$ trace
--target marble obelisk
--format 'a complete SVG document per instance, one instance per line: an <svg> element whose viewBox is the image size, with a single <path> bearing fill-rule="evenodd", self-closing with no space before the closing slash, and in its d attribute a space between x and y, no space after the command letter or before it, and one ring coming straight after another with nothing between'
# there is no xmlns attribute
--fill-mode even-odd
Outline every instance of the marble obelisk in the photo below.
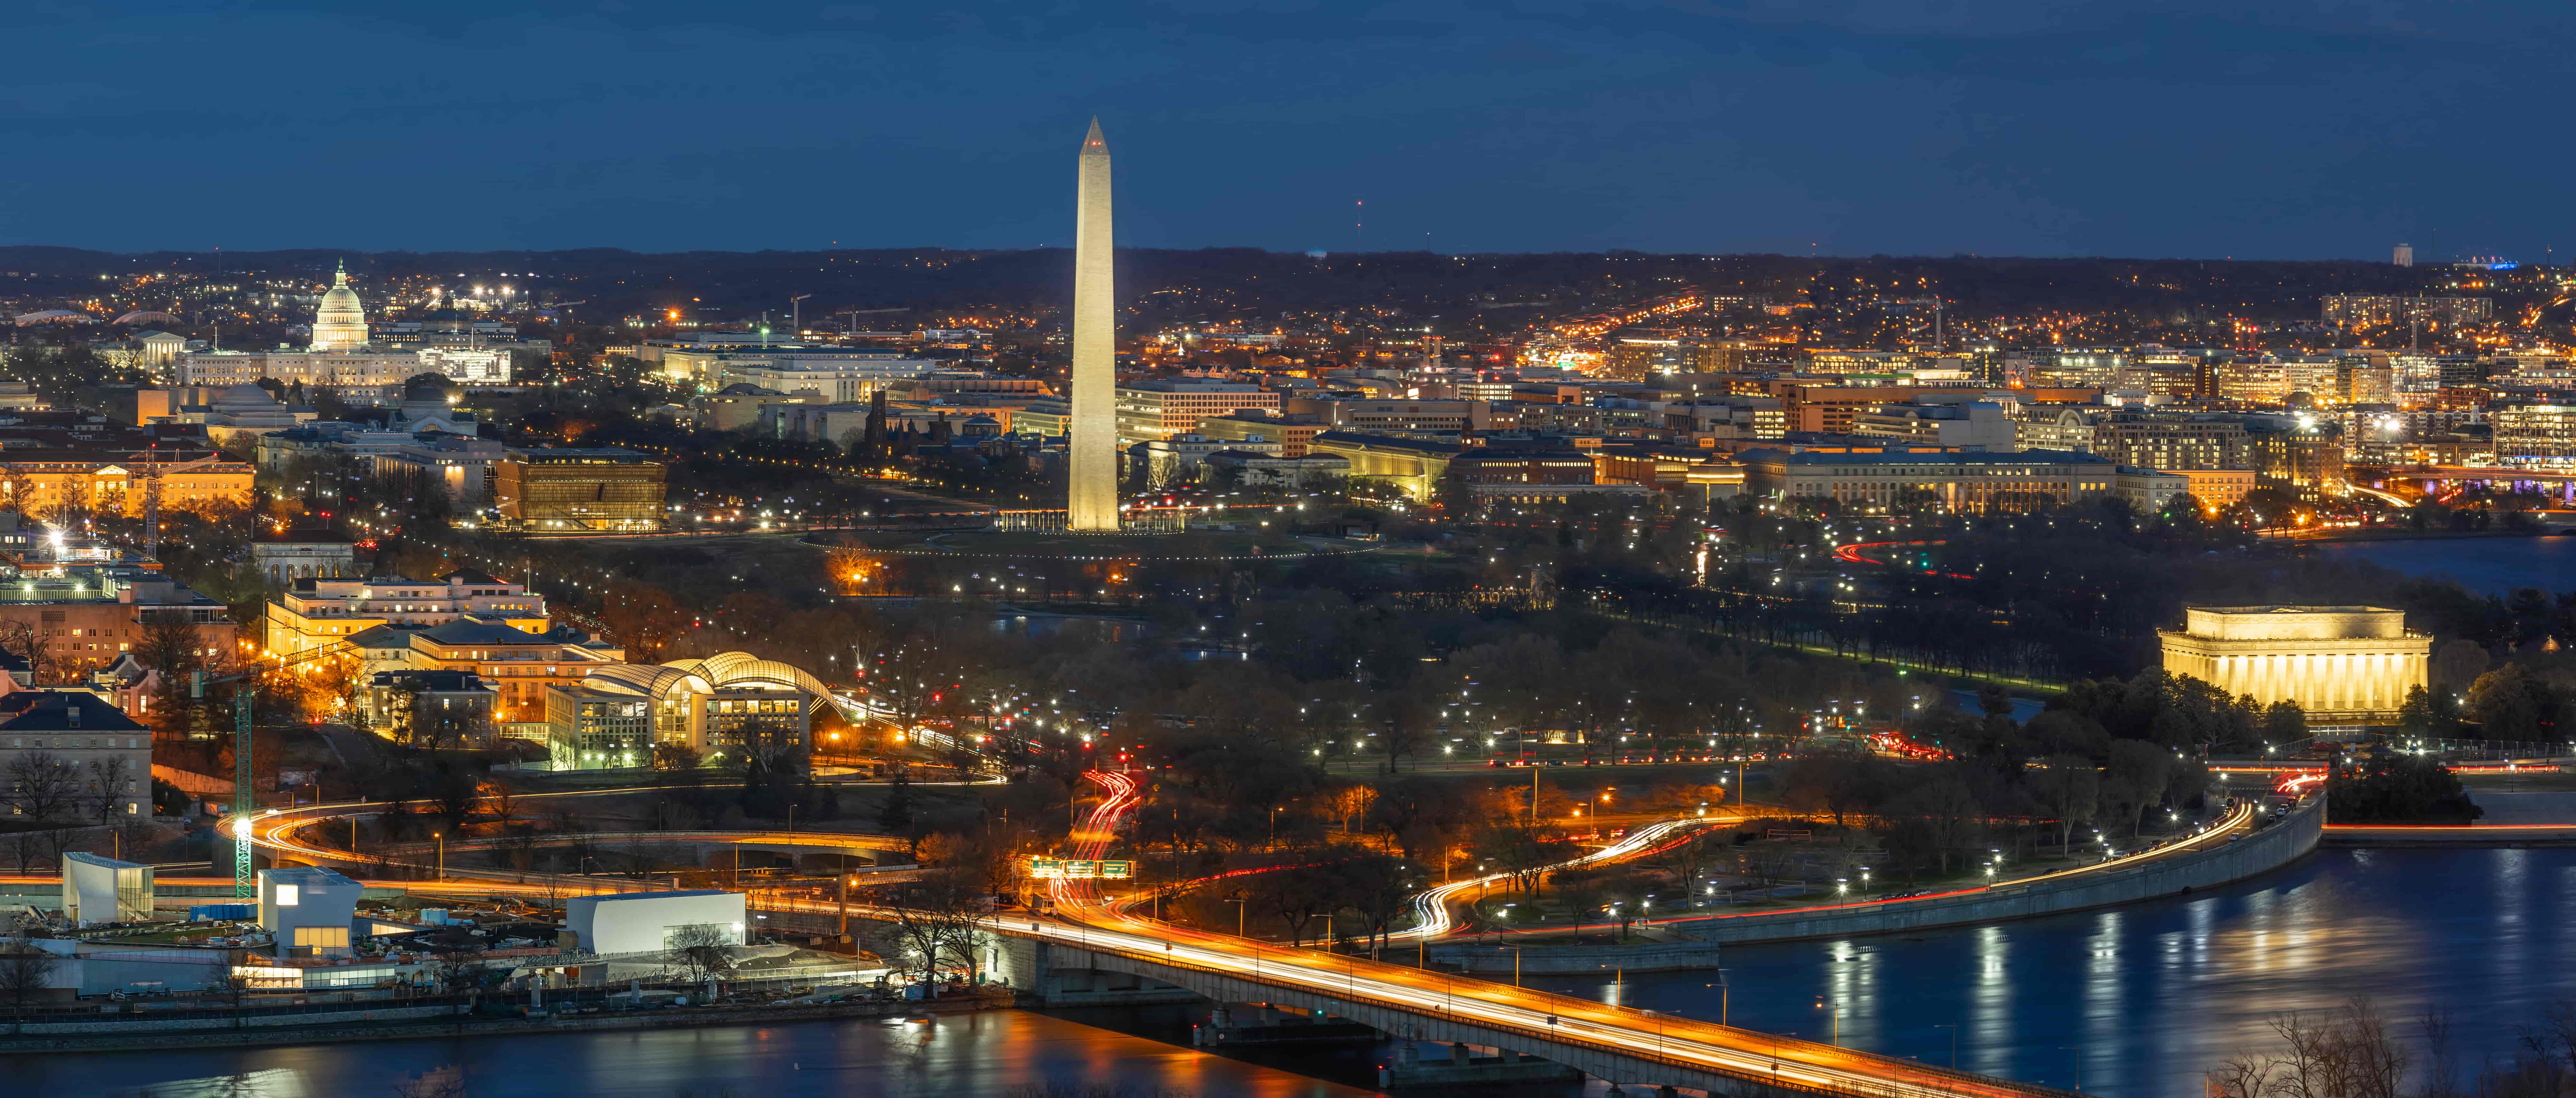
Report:
<svg viewBox="0 0 2576 1098"><path fill-rule="evenodd" d="M1077 531L1114 531L1119 528L1115 382L1111 158L1096 117L1092 122L1079 154L1070 384L1068 528Z"/></svg>

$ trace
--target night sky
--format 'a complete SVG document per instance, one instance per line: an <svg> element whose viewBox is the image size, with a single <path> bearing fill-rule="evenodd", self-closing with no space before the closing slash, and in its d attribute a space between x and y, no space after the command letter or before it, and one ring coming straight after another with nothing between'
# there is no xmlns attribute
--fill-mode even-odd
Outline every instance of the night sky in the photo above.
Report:
<svg viewBox="0 0 2576 1098"><path fill-rule="evenodd" d="M11 141L0 183L0 243L143 249L326 247L421 250L614 246L646 250L1069 244L1075 147L1095 111L1118 157L1120 243L1158 247L1949 254L2380 258L2400 239L2426 254L2504 253L2530 262L2556 244L2571 156L2562 118L2571 26L2565 4L1746 0L1711 3L1312 3L1254 0L937 6L894 2L299 3L29 2L16 7L0 109Z"/></svg>

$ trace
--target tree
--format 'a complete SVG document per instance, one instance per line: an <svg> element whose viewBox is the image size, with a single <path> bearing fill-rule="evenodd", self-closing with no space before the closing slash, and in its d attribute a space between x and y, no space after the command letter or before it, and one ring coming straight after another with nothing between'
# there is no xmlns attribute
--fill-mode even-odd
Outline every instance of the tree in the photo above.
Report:
<svg viewBox="0 0 2576 1098"><path fill-rule="evenodd" d="M628 658L637 662L652 662L677 639L684 627L688 616L667 591L655 586L637 583L617 583L602 596L601 618L609 637L627 650Z"/></svg>
<svg viewBox="0 0 2576 1098"><path fill-rule="evenodd" d="M971 974L978 969L978 921L985 907L981 886L972 873L955 869L925 870L913 880L895 888L888 902L897 938L909 956L918 957L923 980L935 982L942 954L954 954Z"/></svg>
<svg viewBox="0 0 2576 1098"><path fill-rule="evenodd" d="M694 770L702 764L702 757L698 751L685 742L677 740L666 740L654 744L652 759L653 769L664 771L679 771Z"/></svg>
<svg viewBox="0 0 2576 1098"><path fill-rule="evenodd" d="M916 798L911 788L908 765L897 760L889 768L885 798L880 804L876 820L881 833L897 835L905 834L913 824Z"/></svg>
<svg viewBox="0 0 2576 1098"><path fill-rule="evenodd" d="M2146 810L2162 800L2176 764L2180 762L2170 750L2142 740L2117 740L2112 743L2100 786L2102 802L2130 825L2130 833L2133 837L2141 831Z"/></svg>
<svg viewBox="0 0 2576 1098"><path fill-rule="evenodd" d="M2285 699L2273 703L2262 711L2261 735L2267 743L2276 745L2296 742L2308 738L2309 732L2304 712L2297 702Z"/></svg>
<svg viewBox="0 0 2576 1098"><path fill-rule="evenodd" d="M1802 754L1788 767L1785 780L1791 802L1805 809L1822 811L1832 816L1837 827L1846 826L1848 816L1865 813L1879 800L1885 787L1887 765L1880 760L1857 750L1821 750Z"/></svg>
<svg viewBox="0 0 2576 1098"><path fill-rule="evenodd" d="M2092 761L2079 755L2053 755L2046 759L2043 768L2030 778L2031 793L2043 809L2056 817L2061 827L2061 847L2070 846L2072 828L2079 822L2090 820L2099 807L2099 776Z"/></svg>
<svg viewBox="0 0 2576 1098"><path fill-rule="evenodd" d="M1333 789L1324 795L1324 805L1327 811L1336 821L1341 832L1346 836L1350 833L1352 821L1367 814L1379 794L1374 787L1359 783L1352 783Z"/></svg>
<svg viewBox="0 0 2576 1098"><path fill-rule="evenodd" d="M2440 739L2453 737L2458 733L2459 712L2454 693L2447 691L2430 691L2419 685L2410 688L2399 710L2399 725L2403 734L2411 737Z"/></svg>
<svg viewBox="0 0 2576 1098"><path fill-rule="evenodd" d="M434 955L428 968L432 980L442 989L452 992L470 990L481 986L487 973L485 951L469 947L444 952Z"/></svg>
<svg viewBox="0 0 2576 1098"><path fill-rule="evenodd" d="M2488 740L2531 741L2554 739L2566 703L2558 691L2545 682L2527 673L2520 664L2508 664L2478 676L2467 692L2467 710L2480 725L2479 735Z"/></svg>
<svg viewBox="0 0 2576 1098"><path fill-rule="evenodd" d="M137 795L126 788L141 781L131 760L119 754L93 763L90 777L82 797L93 816L103 823L115 822L124 815L122 809L129 798Z"/></svg>
<svg viewBox="0 0 2576 1098"><path fill-rule="evenodd" d="M1322 869L1313 865L1298 865L1260 875L1261 884L1257 895L1264 908L1279 917L1290 933L1292 947L1303 944L1305 928L1330 911L1336 902L1331 896L1330 883Z"/></svg>
<svg viewBox="0 0 2576 1098"><path fill-rule="evenodd" d="M2275 1016L2269 1024L2287 1047L2281 1054L2246 1054L2231 1057L2207 1077L2209 1098L2400 1098L2409 1060L2370 1000L2357 996L2340 1009L2313 1016L2298 1011Z"/></svg>
<svg viewBox="0 0 2576 1098"><path fill-rule="evenodd" d="M2436 650L2430 663L2429 676L2435 690L2455 692L2464 690L2489 668L2491 661L2488 652L2475 642L2464 639L2454 639L2443 644Z"/></svg>
<svg viewBox="0 0 2576 1098"><path fill-rule="evenodd" d="M2349 766L2337 768L2327 779L2328 810L2334 823L2468 823L2483 815L2483 809L2472 802L2460 780L2434 757L2389 751L2375 746Z"/></svg>
<svg viewBox="0 0 2576 1098"><path fill-rule="evenodd" d="M1396 918L1411 908L1416 876L1407 865L1392 855L1372 851L1352 853L1338 860L1334 866L1343 905L1360 915L1360 925L1367 934L1373 957L1379 957Z"/></svg>
<svg viewBox="0 0 2576 1098"><path fill-rule="evenodd" d="M719 976L732 970L733 933L726 928L715 924L687 924L672 928L666 938L666 946L673 965L679 969L690 982L702 982L711 976Z"/></svg>
<svg viewBox="0 0 2576 1098"><path fill-rule="evenodd" d="M1506 872L1521 892L1535 894L1539 891L1543 871L1549 866L1569 859L1578 848L1576 844L1544 832L1524 821L1507 817L1490 818L1473 843L1474 856Z"/></svg>
<svg viewBox="0 0 2576 1098"><path fill-rule="evenodd" d="M78 768L70 761L49 751L25 751L11 758L5 772L7 788L0 791L12 813L42 829L64 824L78 813L85 793ZM43 835L57 860L69 837L57 831L44 831ZM33 845L24 839L17 844L20 872L26 872ZM35 831L20 834L33 837Z"/></svg>
<svg viewBox="0 0 2576 1098"><path fill-rule="evenodd" d="M30 942L0 943L0 1000L8 1003L21 1027L30 1008L38 1001L48 996L61 966L60 958Z"/></svg>
<svg viewBox="0 0 2576 1098"><path fill-rule="evenodd" d="M1930 856L1941 874L1948 874L1952 858L1969 848L1983 832L1985 813L1969 786L1957 774L1943 773L1895 798L1886 811L1893 828L1889 838L1899 849Z"/></svg>

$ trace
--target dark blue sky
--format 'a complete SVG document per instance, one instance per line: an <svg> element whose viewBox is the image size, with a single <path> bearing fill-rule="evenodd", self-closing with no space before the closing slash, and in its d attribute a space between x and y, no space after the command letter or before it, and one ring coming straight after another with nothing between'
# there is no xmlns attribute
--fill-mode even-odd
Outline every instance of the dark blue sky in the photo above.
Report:
<svg viewBox="0 0 2576 1098"><path fill-rule="evenodd" d="M1070 241L1074 149L1095 110L1118 156L1122 244L1352 249L1354 199L1366 199L1365 249L1592 250L2378 258L2392 242L2535 259L2556 234L2572 161L2563 120L2571 26L2564 3L1773 0L1672 4L1543 0L1350 4L1252 0L932 6L844 0L202 4L26 2L12 21L12 62L0 75L0 120L11 138L0 182L0 241L119 249L325 247L420 250L618 246L648 250L937 245L1014 247Z"/></svg>

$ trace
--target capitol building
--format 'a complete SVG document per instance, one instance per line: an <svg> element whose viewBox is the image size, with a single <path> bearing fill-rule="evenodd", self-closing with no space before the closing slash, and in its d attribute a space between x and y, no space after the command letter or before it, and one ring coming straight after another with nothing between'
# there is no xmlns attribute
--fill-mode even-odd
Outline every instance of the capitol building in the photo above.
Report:
<svg viewBox="0 0 2576 1098"><path fill-rule="evenodd" d="M312 325L312 338L305 350L187 352L175 356L173 385L196 387L225 387L254 384L265 378L329 391L357 403L387 403L398 400L403 381L421 373L437 373L467 384L509 384L511 376L511 350L506 347L427 347L401 350L372 346L363 301L350 283L343 263L328 291L323 294Z"/></svg>

